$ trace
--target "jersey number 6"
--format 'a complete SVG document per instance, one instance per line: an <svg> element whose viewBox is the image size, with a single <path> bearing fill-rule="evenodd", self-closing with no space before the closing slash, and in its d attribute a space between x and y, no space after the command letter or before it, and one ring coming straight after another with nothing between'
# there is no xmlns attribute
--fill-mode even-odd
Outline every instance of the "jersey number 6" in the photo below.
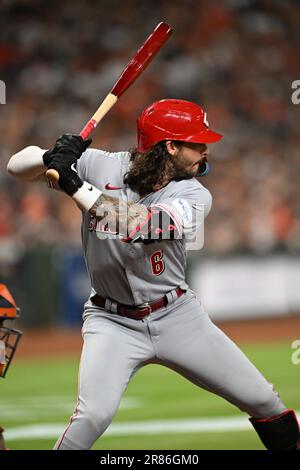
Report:
<svg viewBox="0 0 300 470"><path fill-rule="evenodd" d="M164 251L160 250L153 253L150 258L151 264L152 273L157 276L163 273L165 269L165 264L162 258L163 258L163 252Z"/></svg>

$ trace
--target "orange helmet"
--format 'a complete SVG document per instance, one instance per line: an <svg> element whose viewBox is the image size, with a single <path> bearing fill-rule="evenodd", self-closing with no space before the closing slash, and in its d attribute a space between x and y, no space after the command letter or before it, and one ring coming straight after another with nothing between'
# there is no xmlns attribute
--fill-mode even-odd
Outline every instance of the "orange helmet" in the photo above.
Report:
<svg viewBox="0 0 300 470"><path fill-rule="evenodd" d="M19 315L19 310L17 306L16 305L15 301L7 288L4 284L0 284L0 319L14 319L18 317Z"/></svg>

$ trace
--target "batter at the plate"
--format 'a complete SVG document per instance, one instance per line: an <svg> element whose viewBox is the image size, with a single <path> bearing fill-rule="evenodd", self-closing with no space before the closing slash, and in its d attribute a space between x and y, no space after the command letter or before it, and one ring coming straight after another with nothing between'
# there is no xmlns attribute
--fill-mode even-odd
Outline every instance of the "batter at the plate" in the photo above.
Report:
<svg viewBox="0 0 300 470"><path fill-rule="evenodd" d="M84 342L80 366L78 402L69 424L57 441L55 449L90 449L111 423L127 385L135 373L146 364L162 364L176 371L203 389L221 396L249 415L251 422L267 449L296 449L299 444L299 428L294 411L287 409L272 386L231 340L213 324L185 280L186 242L193 243L193 239L211 208L212 195L196 178L208 172L208 145L220 140L222 136L209 128L206 114L198 104L182 100L165 99L151 105L138 117L137 146L132 152L111 153L89 148L90 140L85 141L78 135L65 134L59 138L52 149L46 151L36 147L28 147L13 156L8 165L8 171L18 177L33 181L43 179L48 168L57 170L60 177L56 186L72 197L82 211L82 242L92 288L90 297L85 304L83 331Z"/></svg>

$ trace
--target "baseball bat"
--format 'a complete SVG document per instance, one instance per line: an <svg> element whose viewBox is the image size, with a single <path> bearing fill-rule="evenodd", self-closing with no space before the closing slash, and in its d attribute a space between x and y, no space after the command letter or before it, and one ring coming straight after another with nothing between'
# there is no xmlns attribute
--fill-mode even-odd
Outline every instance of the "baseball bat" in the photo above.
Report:
<svg viewBox="0 0 300 470"><path fill-rule="evenodd" d="M89 120L80 133L81 137L85 139L91 134L98 124L117 101L122 94L131 86L152 60L168 39L172 33L172 29L167 23L161 22L156 27L124 69L114 86L104 99L91 119ZM59 180L59 173L53 169L49 169L46 173L47 178L52 181L55 182Z"/></svg>

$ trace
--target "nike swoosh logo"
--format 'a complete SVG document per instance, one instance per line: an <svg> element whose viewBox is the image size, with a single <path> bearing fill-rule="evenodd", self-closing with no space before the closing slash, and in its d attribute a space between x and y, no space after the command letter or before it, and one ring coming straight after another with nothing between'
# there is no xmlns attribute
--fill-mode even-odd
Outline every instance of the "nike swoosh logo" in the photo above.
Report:
<svg viewBox="0 0 300 470"><path fill-rule="evenodd" d="M118 190L122 189L121 187L113 186L109 183L108 182L105 186L105 189L110 190Z"/></svg>
<svg viewBox="0 0 300 470"><path fill-rule="evenodd" d="M93 187L91 185L88 189L89 191L93 191Z"/></svg>
<svg viewBox="0 0 300 470"><path fill-rule="evenodd" d="M77 164L75 163L74 162L71 166L71 169L75 172L77 173L77 170L75 165Z"/></svg>

